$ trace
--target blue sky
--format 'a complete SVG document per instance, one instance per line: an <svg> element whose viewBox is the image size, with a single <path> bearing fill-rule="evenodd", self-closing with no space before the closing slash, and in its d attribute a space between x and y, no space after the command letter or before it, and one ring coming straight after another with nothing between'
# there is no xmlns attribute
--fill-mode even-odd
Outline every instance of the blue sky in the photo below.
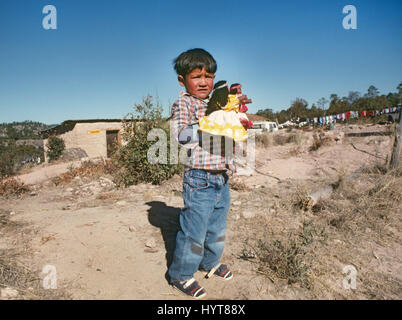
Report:
<svg viewBox="0 0 402 320"><path fill-rule="evenodd" d="M289 107L292 100L298 97L306 99L310 105L322 97L328 98L332 92L344 97L351 90L365 93L370 85L375 85L381 93L395 92L402 78L402 1L296 0L269 1L205 0L201 2L166 0L131 1L121 0L46 0L0 0L0 122L31 120L54 124L71 119L122 118L147 94L158 95L167 115L180 90L172 64L173 59L184 50L197 47L206 48L218 62L217 79L243 83L244 92L253 100L248 109L253 113L260 109L270 108L276 111ZM53 4L57 10L57 30L46 30L42 28L43 6ZM350 4L357 8L357 30L346 30L342 27L343 7Z"/></svg>

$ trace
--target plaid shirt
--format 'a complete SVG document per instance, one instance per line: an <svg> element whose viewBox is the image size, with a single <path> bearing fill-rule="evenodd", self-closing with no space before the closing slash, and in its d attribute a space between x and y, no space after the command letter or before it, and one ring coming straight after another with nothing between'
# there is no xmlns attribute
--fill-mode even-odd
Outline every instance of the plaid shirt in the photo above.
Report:
<svg viewBox="0 0 402 320"><path fill-rule="evenodd" d="M172 123L171 126L174 138L178 141L178 137L181 131L191 125L198 124L199 119L204 116L207 108L207 102L191 95L185 92L181 92L178 100L173 104L171 118ZM191 150L191 155L187 157L184 163L185 167L185 170L193 169L214 170L226 170L227 168L231 169L231 164L226 165L225 157L218 155L212 154L206 150L200 147L198 141L196 142L190 142L181 146L190 150Z"/></svg>

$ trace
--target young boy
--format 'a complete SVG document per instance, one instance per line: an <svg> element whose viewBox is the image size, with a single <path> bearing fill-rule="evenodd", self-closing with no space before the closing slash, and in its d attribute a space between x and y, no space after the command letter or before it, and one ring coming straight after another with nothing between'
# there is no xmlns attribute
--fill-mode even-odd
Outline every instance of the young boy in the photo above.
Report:
<svg viewBox="0 0 402 320"><path fill-rule="evenodd" d="M214 275L226 280L232 279L233 275L226 265L219 263L224 247L227 214L230 204L230 192L228 184L227 165L225 156L220 153L211 152L206 148L202 148L197 133L198 120L204 116L207 108L207 100L213 88L215 73L217 69L216 61L208 52L202 49L191 49L179 55L174 62L174 67L178 75L179 84L185 88L187 92L181 92L179 99L172 105L172 129L175 137L181 145L188 149L188 156L184 164L183 193L184 206L180 214L180 229L176 238L176 245L172 263L169 268L170 284L192 298L200 299L205 296L206 292L193 277L197 270L205 271L207 279Z"/></svg>

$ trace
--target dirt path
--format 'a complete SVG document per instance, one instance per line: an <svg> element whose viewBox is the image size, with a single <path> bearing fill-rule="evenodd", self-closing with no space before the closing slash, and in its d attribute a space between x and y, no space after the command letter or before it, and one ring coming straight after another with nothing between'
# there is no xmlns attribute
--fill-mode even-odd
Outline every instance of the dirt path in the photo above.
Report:
<svg viewBox="0 0 402 320"><path fill-rule="evenodd" d="M12 214L12 221L27 223L32 231L23 236L28 243L32 254L20 258L23 263L39 273L46 265L54 266L57 272L57 286L70 294L73 299L188 299L169 286L166 277L167 267L172 256L178 224L178 215L182 206L180 177L177 176L166 184L157 187L145 184L119 190L98 182L75 180L67 185L55 187L49 184L40 185L34 195L25 195L19 199L0 199L0 207ZM279 211L281 198L295 190L296 185L311 181L335 180L343 170L351 172L370 159L370 155L362 153L346 145L331 144L313 153L305 152L293 156L294 145L280 146L267 150L258 150L258 169L262 172L242 179L249 191L231 191L231 207L228 218L227 239L223 260L230 265L235 279L227 282L216 279L204 279L200 271L194 276L208 291L207 299L302 299L317 298L316 294L298 285L288 285L286 281L271 281L261 272L253 259L242 258L247 240L254 237L264 224L271 235L296 221L292 213ZM387 267L392 274L400 272L400 245L397 251L381 247L377 248L378 256L388 256ZM344 276L341 272L329 281L336 290L321 293L323 298L347 298L350 293L342 293L341 283ZM15 243L17 235L8 235L0 240L0 249L9 248ZM357 146L374 152L377 147L362 140ZM281 181L268 176L263 173L278 177ZM43 172L36 172L37 176L43 177ZM397 261L397 267L391 265Z"/></svg>

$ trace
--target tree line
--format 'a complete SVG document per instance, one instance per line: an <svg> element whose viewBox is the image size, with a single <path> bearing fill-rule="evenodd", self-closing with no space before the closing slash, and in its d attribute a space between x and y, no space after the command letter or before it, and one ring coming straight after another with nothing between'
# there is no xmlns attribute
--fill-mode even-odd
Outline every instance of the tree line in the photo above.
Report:
<svg viewBox="0 0 402 320"><path fill-rule="evenodd" d="M360 111L377 110L386 108L395 107L402 102L402 82L396 87L397 91L381 95L378 89L372 85L368 88L367 92L363 95L357 91L350 91L348 96L340 97L336 94L331 94L329 100L324 97L320 98L317 102L312 104L310 108L308 106L308 102L302 98L297 98L293 101L288 109L275 112L271 109L258 110L256 114L281 123L294 120L298 118L303 119L333 115L343 113L350 111Z"/></svg>

